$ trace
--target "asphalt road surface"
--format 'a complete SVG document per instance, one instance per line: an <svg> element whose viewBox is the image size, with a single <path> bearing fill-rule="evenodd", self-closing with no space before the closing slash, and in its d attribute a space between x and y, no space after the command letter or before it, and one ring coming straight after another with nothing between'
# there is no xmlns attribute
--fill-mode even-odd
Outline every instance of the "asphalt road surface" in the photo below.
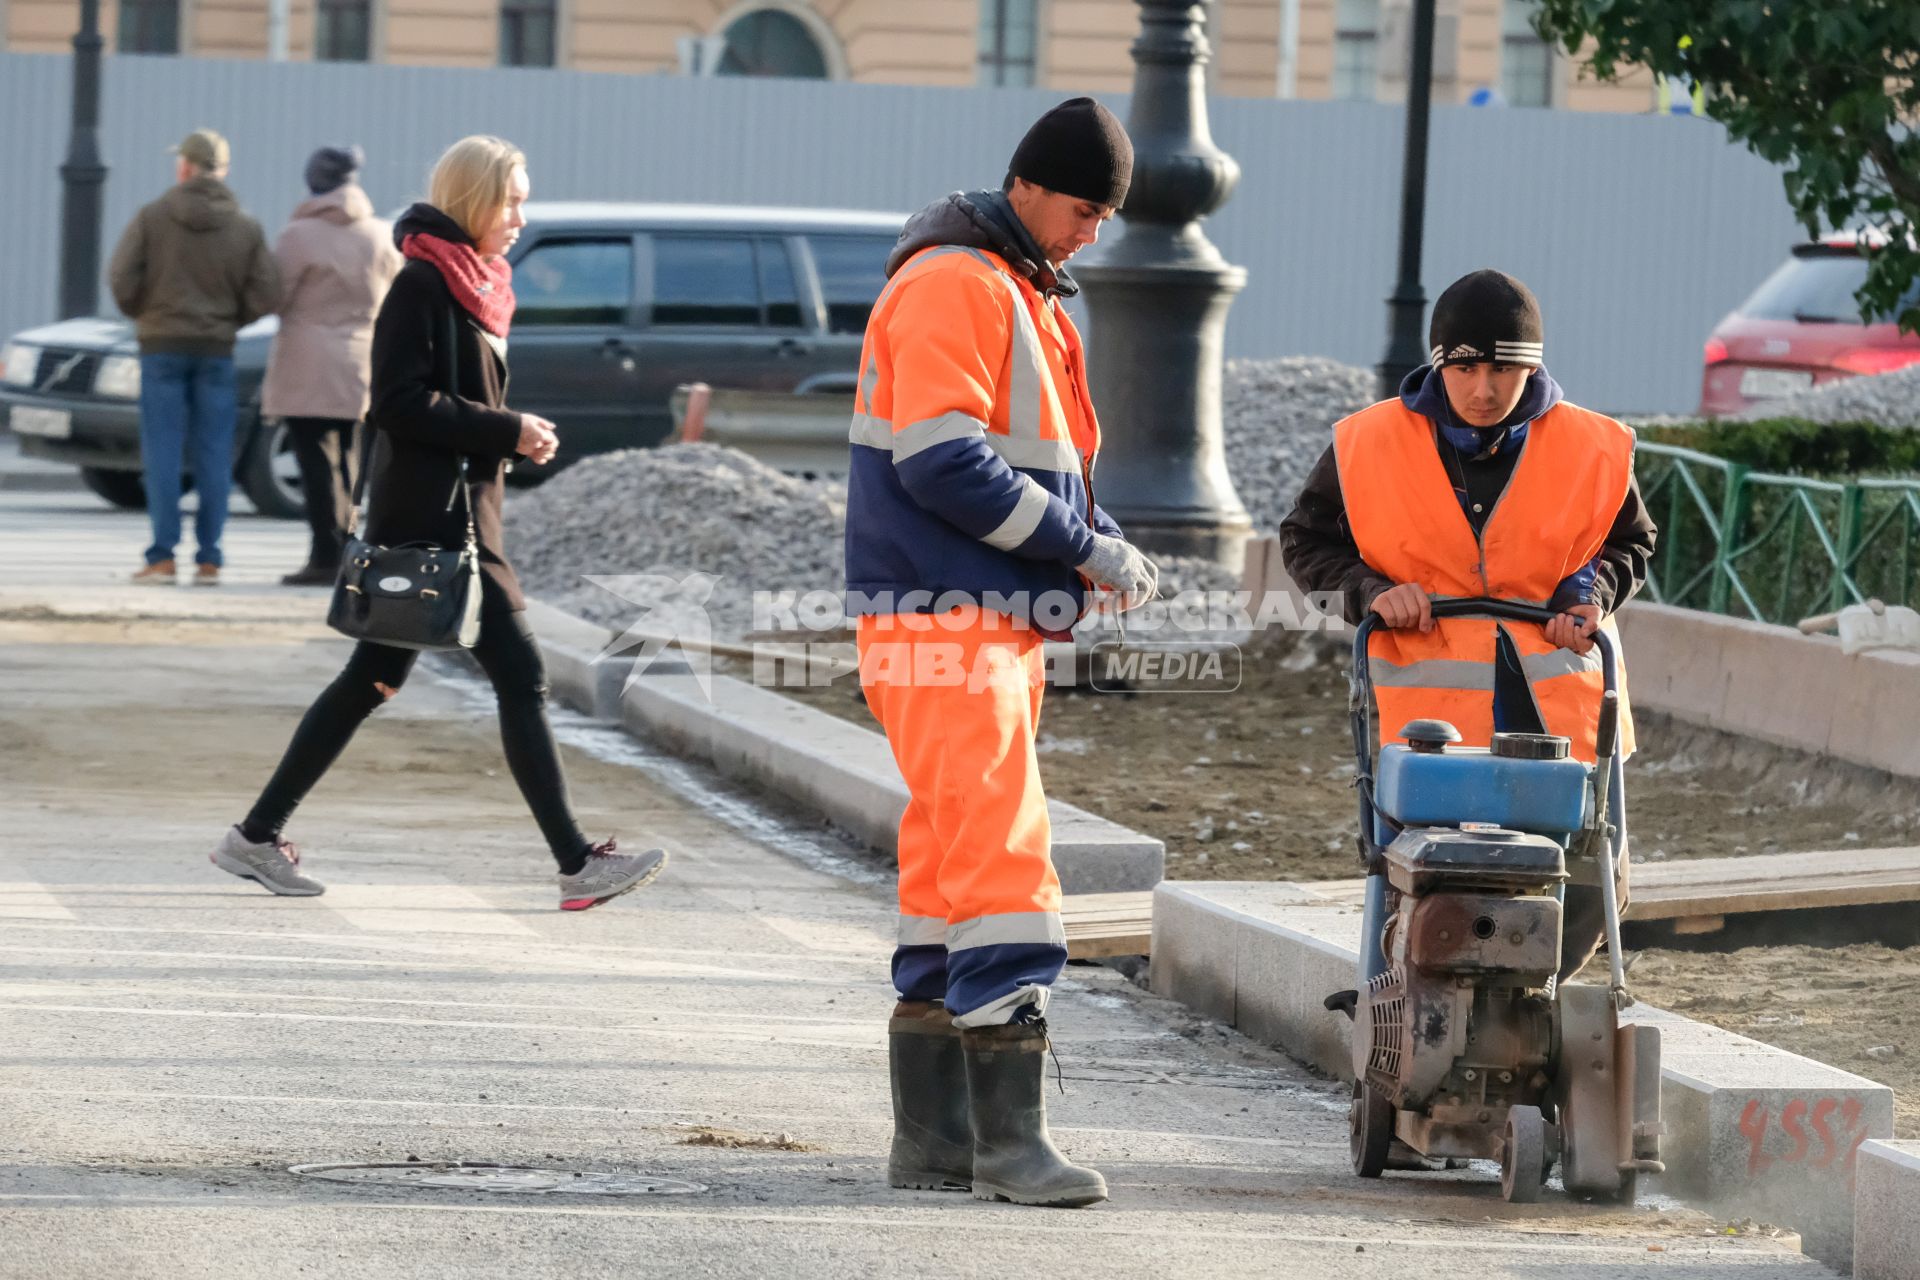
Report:
<svg viewBox="0 0 1920 1280"><path fill-rule="evenodd" d="M887 959L893 912L883 867L807 822L610 730L561 716L576 802L590 832L668 846L673 864L655 885L588 914L560 914L549 861L503 767L485 686L427 667L367 727L289 827L327 896L277 899L208 865L207 851L248 806L310 697L336 672L347 646L319 625L325 595L271 585L300 559L303 530L251 517L234 522L226 587L131 589L145 522L80 493L0 491L0 1201L0 1277L11 1280L177 1277L1069 1277L1405 1277L1816 1276L1827 1272L1772 1239L1727 1238L1708 1215L1650 1197L1632 1210L1502 1204L1489 1168L1361 1182L1349 1174L1341 1088L1096 966L1073 966L1052 1010L1067 1092L1051 1101L1060 1145L1108 1174L1113 1202L1080 1213L1026 1209L885 1187ZM544 1190L358 1186L294 1176L293 1164L456 1162L522 1165L557 1171ZM685 1194L587 1195L575 1171L696 1183Z"/></svg>

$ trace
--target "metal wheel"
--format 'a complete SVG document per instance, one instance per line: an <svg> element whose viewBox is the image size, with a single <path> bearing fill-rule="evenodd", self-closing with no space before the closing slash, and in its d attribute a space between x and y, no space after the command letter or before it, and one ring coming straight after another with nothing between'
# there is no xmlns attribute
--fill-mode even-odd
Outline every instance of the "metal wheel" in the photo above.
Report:
<svg viewBox="0 0 1920 1280"><path fill-rule="evenodd" d="M1541 1198L1547 1157L1546 1126L1541 1112L1537 1107L1521 1105L1509 1108L1505 1126L1501 1184L1503 1199L1515 1203L1535 1203Z"/></svg>
<svg viewBox="0 0 1920 1280"><path fill-rule="evenodd" d="M1349 1115L1351 1160L1354 1173L1363 1178L1379 1178L1386 1168L1394 1130L1394 1108L1381 1094L1363 1081L1355 1081Z"/></svg>

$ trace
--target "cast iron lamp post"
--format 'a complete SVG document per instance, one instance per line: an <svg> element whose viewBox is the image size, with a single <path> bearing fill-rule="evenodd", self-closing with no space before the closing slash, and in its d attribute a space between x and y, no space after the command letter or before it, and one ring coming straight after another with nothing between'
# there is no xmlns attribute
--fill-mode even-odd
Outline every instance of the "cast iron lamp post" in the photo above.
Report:
<svg viewBox="0 0 1920 1280"><path fill-rule="evenodd" d="M99 292L102 196L107 170L101 161L98 140L102 40L98 30L99 0L81 0L81 25L73 40L71 127L67 157L60 170L62 181L62 208L58 312L62 319L95 314Z"/></svg>
<svg viewBox="0 0 1920 1280"><path fill-rule="evenodd" d="M1435 16L1435 0L1414 0L1408 99L1406 104L1398 278L1394 292L1389 299L1389 341L1381 363L1377 366L1381 399L1394 398L1404 377L1428 359L1423 330L1426 300L1420 278L1421 269Z"/></svg>
<svg viewBox="0 0 1920 1280"><path fill-rule="evenodd" d="M1143 28L1131 51L1137 69L1127 127L1136 151L1132 185L1121 217L1123 231L1104 256L1075 272L1084 285L1092 320L1089 361L1093 398L1102 415L1105 439L1097 477L1097 498L1133 541L1157 552L1205 557L1238 570L1251 524L1226 469L1221 426L1222 347L1227 310L1247 279L1244 269L1227 263L1205 235L1199 220L1225 202L1238 182L1239 168L1209 137L1203 73L1211 52L1201 28L1212 0L1138 0Z"/></svg>

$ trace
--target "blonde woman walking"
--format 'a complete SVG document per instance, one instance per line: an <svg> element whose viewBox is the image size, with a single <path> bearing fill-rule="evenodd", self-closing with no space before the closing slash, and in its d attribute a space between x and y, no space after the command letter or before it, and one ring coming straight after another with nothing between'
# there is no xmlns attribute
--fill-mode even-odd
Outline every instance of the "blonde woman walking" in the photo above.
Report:
<svg viewBox="0 0 1920 1280"><path fill-rule="evenodd" d="M464 539L468 516L458 495L461 458L466 459L481 569L481 630L473 652L494 687L507 762L556 860L562 910L582 910L648 883L667 863L664 849L623 855L612 840L593 845L573 817L559 755L545 711L546 683L541 656L525 618L523 597L503 545L501 509L505 467L516 455L544 464L559 448L553 423L505 407L507 333L515 305L507 252L519 237L530 187L523 153L502 139L475 135L449 147L433 171L428 202L412 206L395 224L394 239L406 260L385 297L373 332L370 425L376 434L370 466L366 540L387 546L416 541L454 547ZM343 751L362 722L401 688L417 657L416 651L363 641L303 718L277 770L245 819L229 830L211 858L215 865L282 895L322 894L325 887L302 872L299 851L280 832L298 804Z"/></svg>

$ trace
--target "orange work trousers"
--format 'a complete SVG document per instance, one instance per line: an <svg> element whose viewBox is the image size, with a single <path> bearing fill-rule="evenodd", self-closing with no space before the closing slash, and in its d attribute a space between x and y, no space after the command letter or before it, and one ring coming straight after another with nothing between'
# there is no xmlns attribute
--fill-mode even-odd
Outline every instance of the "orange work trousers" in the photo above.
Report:
<svg viewBox="0 0 1920 1280"><path fill-rule="evenodd" d="M1043 639L1036 631L1001 614L963 605L937 614L894 614L859 618L857 636L862 685L869 707L881 724L910 794L898 833L899 935L893 962L894 984L904 1000L944 1000L960 1026L993 1025L1041 1011L1066 959L1059 881L1050 857L1050 826L1034 745L1044 686Z"/></svg>

